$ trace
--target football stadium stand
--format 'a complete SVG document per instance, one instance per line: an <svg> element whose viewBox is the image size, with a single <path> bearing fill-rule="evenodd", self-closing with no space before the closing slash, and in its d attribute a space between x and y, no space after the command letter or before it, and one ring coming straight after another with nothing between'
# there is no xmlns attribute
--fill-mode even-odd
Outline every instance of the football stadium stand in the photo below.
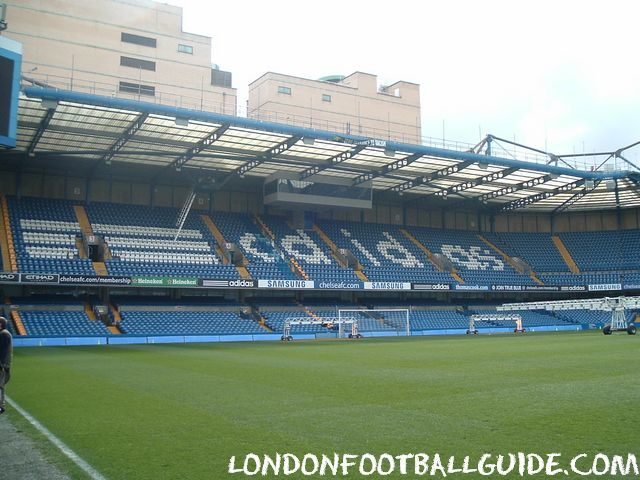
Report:
<svg viewBox="0 0 640 480"><path fill-rule="evenodd" d="M178 210L170 208L155 208L105 203L90 203L86 209L95 233L103 236L110 250L112 258L105 261L109 274L124 275L152 275L232 279L239 278L237 270L231 265L222 264L215 251L215 240L198 216L192 213L188 218L178 238L174 240L178 232L176 225Z"/></svg>
<svg viewBox="0 0 640 480"><path fill-rule="evenodd" d="M377 225L343 222L330 222L322 221L317 223L335 243L339 247L350 251L359 261L363 265L365 275L372 281L444 282L449 284L453 279L448 272L441 272L433 265L425 253L407 239L397 226L385 225Z"/></svg>
<svg viewBox="0 0 640 480"><path fill-rule="evenodd" d="M52 273L95 275L91 261L85 258L80 258L81 254L76 245L76 237L81 235L81 230L71 203L63 200L54 200L25 197L18 199L14 197L7 197L10 220L19 271L31 273Z"/></svg>
<svg viewBox="0 0 640 480"><path fill-rule="evenodd" d="M241 318L238 313L229 311L203 310L190 310L184 309L167 311L158 308L134 311L124 309L120 311L122 318L119 327L123 334L152 335L209 335L232 334L237 335L267 333L265 329L251 319Z"/></svg>
<svg viewBox="0 0 640 480"><path fill-rule="evenodd" d="M524 259L537 273L548 272L570 272L567 265L552 241L550 234L544 233L482 233L486 238L513 257L518 257Z"/></svg>
<svg viewBox="0 0 640 480"><path fill-rule="evenodd" d="M440 253L447 257L456 267L465 282L481 285L497 284L502 285L534 285L533 280L527 275L519 273L501 258L497 252L491 250L475 233L462 231L429 229L416 227L411 229L415 237L434 253Z"/></svg>
<svg viewBox="0 0 640 480"><path fill-rule="evenodd" d="M105 335L109 333L104 324L96 320L90 320L84 311L48 310L40 310L34 311L26 310L22 310L20 314L28 335L35 336L96 336Z"/></svg>
<svg viewBox="0 0 640 480"><path fill-rule="evenodd" d="M315 231L291 228L283 218L271 216L263 218L274 234L281 251L287 256L294 259L300 266L302 271L311 279L322 281L343 282L358 282L358 278L352 269L341 266L333 256L329 247L323 242Z"/></svg>
<svg viewBox="0 0 640 480"><path fill-rule="evenodd" d="M570 252L581 271L620 271L636 269L640 266L640 230L627 230L622 231L573 232L558 234Z"/></svg>
<svg viewBox="0 0 640 480"><path fill-rule="evenodd" d="M276 248L271 239L264 235L256 223L254 218L247 214L220 212L213 212L211 216L227 241L238 245L249 262L246 267L253 278L276 279L294 279L298 278L292 271L280 251Z"/></svg>

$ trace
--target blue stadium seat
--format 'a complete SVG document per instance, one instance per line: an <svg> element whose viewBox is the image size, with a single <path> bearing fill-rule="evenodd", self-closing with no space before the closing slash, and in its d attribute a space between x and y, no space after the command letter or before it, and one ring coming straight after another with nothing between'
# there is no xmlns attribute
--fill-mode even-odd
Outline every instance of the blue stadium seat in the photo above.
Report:
<svg viewBox="0 0 640 480"><path fill-rule="evenodd" d="M216 241L196 211L190 213L177 240L173 241L177 233L176 222L179 213L177 209L156 207L155 208L107 203L90 203L86 209L94 231L104 237L114 258L105 262L110 274L135 276L150 275L176 277L193 277L235 279L240 277L234 265L223 265L216 255Z"/></svg>
<svg viewBox="0 0 640 480"><path fill-rule="evenodd" d="M19 271L27 273L48 273L96 275L90 260L80 258L80 253L76 246L76 237L82 234L73 207L73 203L69 201L26 197L18 199L14 197L7 197L13 237Z"/></svg>

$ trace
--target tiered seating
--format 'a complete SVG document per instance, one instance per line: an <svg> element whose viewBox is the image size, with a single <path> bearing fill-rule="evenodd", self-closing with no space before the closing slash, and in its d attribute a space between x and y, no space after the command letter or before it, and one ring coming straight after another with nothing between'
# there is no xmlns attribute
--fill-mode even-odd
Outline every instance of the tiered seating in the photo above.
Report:
<svg viewBox="0 0 640 480"><path fill-rule="evenodd" d="M43 311L32 311L26 310L20 312L21 317L27 332L29 336L89 336L93 335L102 336L110 334L105 325L98 321L90 320L83 311L63 311L59 310Z"/></svg>
<svg viewBox="0 0 640 480"><path fill-rule="evenodd" d="M318 222L319 226L335 243L340 248L347 248L360 262L364 268L364 272L371 281L392 281L446 283L451 283L451 276L446 272L439 272L431 263L423 252L406 238L396 226L365 224L345 222Z"/></svg>
<svg viewBox="0 0 640 480"><path fill-rule="evenodd" d="M151 310L147 311L126 311L121 311L122 320L119 324L120 330L126 334L149 335L209 335L232 334L253 334L268 333L259 324L249 319L242 319L237 313L229 311L190 311L186 310L168 311Z"/></svg>
<svg viewBox="0 0 640 480"><path fill-rule="evenodd" d="M594 271L629 270L638 269L640 265L640 230L622 230L620 231L609 231L562 233L559 236L571 254L581 271Z"/></svg>
<svg viewBox="0 0 640 480"><path fill-rule="evenodd" d="M548 272L570 272L567 265L553 242L549 233L482 233L485 237L505 252L512 257L519 257L529 264L533 270L539 273Z"/></svg>
<svg viewBox="0 0 640 480"><path fill-rule="evenodd" d="M253 278L270 279L297 279L296 275L291 271L288 265L274 248L269 239L265 237L249 215L233 213L214 212L211 216L226 240L239 246L250 263L247 268Z"/></svg>
<svg viewBox="0 0 640 480"><path fill-rule="evenodd" d="M410 325L412 330L439 329L468 329L469 325L469 318L458 311L450 310L412 310L410 317Z"/></svg>
<svg viewBox="0 0 640 480"><path fill-rule="evenodd" d="M482 285L500 284L505 285L529 285L534 284L533 280L528 276L517 272L483 242L478 238L477 234L471 232L452 230L443 230L414 227L410 230L417 239L434 253L441 253L451 260L466 283Z"/></svg>
<svg viewBox="0 0 640 480"><path fill-rule="evenodd" d="M524 328L527 329L533 327L544 326L567 325L571 325L579 323L568 318L564 318L560 316L553 315L551 312L543 311L523 311L521 312L517 312L522 318Z"/></svg>
<svg viewBox="0 0 640 480"><path fill-rule="evenodd" d="M24 197L19 199L8 197L8 201L12 230L17 257L18 267L21 272L32 273L53 273L95 275L91 262L87 259L81 259L75 244L76 235L81 235L80 226L77 221L72 204L67 201Z"/></svg>
<svg viewBox="0 0 640 480"><path fill-rule="evenodd" d="M105 263L110 274L129 275L153 275L191 277L205 277L231 279L238 278L237 270L231 265L221 265L215 253L215 240L198 215L193 213L188 217L177 241L173 240L177 232L175 225L178 210L170 208L153 208L103 203L92 203L86 208L94 230L104 237L111 251L113 258Z"/></svg>
<svg viewBox="0 0 640 480"><path fill-rule="evenodd" d="M278 243L285 255L296 259L310 279L319 281L344 282L359 282L358 278L352 269L341 267L332 256L330 249L320 238L316 232L311 230L293 229L289 227L284 219L279 217L265 217L265 220L274 233Z"/></svg>
<svg viewBox="0 0 640 480"><path fill-rule="evenodd" d="M636 272L626 272L622 274L622 281L623 281L625 285L640 285L640 273Z"/></svg>
<svg viewBox="0 0 640 480"><path fill-rule="evenodd" d="M555 315L560 319L564 320L568 323L577 324L592 324L601 327L605 324L610 323L612 318L612 313L604 311L582 310L564 310L555 312ZM627 322L633 322L637 313L633 311L625 311Z"/></svg>

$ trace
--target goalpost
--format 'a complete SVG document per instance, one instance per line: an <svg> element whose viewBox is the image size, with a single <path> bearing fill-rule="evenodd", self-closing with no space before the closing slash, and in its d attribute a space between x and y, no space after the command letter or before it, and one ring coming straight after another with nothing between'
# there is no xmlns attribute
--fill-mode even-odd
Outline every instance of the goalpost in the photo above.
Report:
<svg viewBox="0 0 640 480"><path fill-rule="evenodd" d="M503 322L510 323L515 323L514 333L525 333L522 322L522 317L517 314L476 314L470 316L469 324L469 328L466 332L466 334L478 334L478 330L475 326L475 321Z"/></svg>
<svg viewBox="0 0 640 480"><path fill-rule="evenodd" d="M357 320L359 330L362 332L385 331L395 331L400 335L410 336L410 309L338 309L338 319L347 318L353 318Z"/></svg>
<svg viewBox="0 0 640 480"><path fill-rule="evenodd" d="M301 325L320 325L329 329L334 329L336 325L338 328L338 338L344 338L347 336L354 339L363 337L359 334L357 318L349 317L323 317L315 319L311 319L308 317L288 317L285 321L283 327L283 334L280 339L283 341L292 341L293 339L291 328L292 326Z"/></svg>

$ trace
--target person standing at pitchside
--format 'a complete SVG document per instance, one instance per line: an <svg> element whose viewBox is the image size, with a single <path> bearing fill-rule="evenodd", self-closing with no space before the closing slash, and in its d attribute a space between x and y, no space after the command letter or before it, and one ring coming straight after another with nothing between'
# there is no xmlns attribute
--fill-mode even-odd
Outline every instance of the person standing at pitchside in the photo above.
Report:
<svg viewBox="0 0 640 480"><path fill-rule="evenodd" d="M0 316L0 414L2 414L6 411L5 404L5 387L10 379L10 371L12 356L12 334L7 330L8 322L6 318Z"/></svg>

